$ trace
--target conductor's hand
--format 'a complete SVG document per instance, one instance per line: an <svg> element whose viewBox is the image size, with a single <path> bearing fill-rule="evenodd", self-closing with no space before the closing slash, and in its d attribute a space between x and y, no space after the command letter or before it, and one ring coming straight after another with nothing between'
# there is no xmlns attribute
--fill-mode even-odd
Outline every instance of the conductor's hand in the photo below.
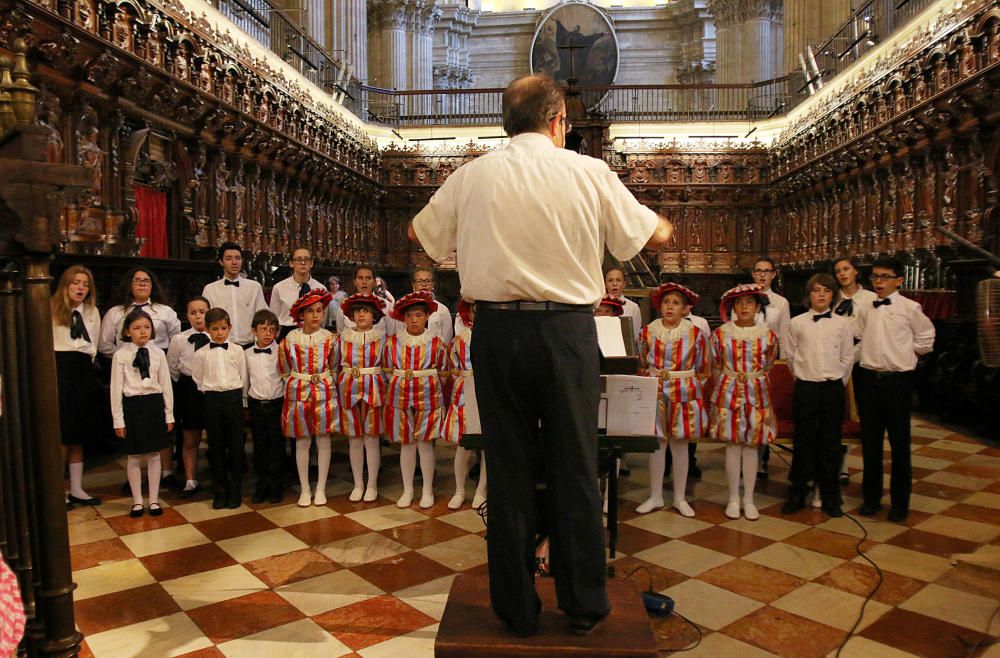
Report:
<svg viewBox="0 0 1000 658"><path fill-rule="evenodd" d="M660 248L668 242L674 230L672 224L664 216L657 214L658 220L657 226L653 234L649 239L644 248L652 250Z"/></svg>
<svg viewBox="0 0 1000 658"><path fill-rule="evenodd" d="M124 439L126 435L126 428L122 427L123 428L115 428L114 432L117 437L121 439Z"/></svg>

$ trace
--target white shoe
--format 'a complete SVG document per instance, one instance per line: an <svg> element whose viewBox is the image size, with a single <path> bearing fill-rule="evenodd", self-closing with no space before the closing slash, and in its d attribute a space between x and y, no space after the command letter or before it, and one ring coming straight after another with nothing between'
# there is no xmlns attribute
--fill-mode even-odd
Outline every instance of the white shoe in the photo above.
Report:
<svg viewBox="0 0 1000 658"><path fill-rule="evenodd" d="M378 492L377 488L369 488L364 492L363 502L373 502L377 500L378 496Z"/></svg>
<svg viewBox="0 0 1000 658"><path fill-rule="evenodd" d="M312 503L312 497L311 492L307 489L308 490L303 490L301 494L297 503L299 507L309 507Z"/></svg>
<svg viewBox="0 0 1000 658"><path fill-rule="evenodd" d="M404 492L398 500L396 504L398 508L408 508L412 503L413 496L412 492Z"/></svg>
<svg viewBox="0 0 1000 658"><path fill-rule="evenodd" d="M758 520L760 517L759 511L753 503L744 503L743 510L744 517L748 520L753 521Z"/></svg>
<svg viewBox="0 0 1000 658"><path fill-rule="evenodd" d="M686 500L674 500L673 506L682 516L690 518L694 517L695 513L693 509Z"/></svg>
<svg viewBox="0 0 1000 658"><path fill-rule="evenodd" d="M661 498L653 498L651 497L639 505L635 510L638 514L646 514L658 509L664 508L665 504L664 500Z"/></svg>
<svg viewBox="0 0 1000 658"><path fill-rule="evenodd" d="M364 495L364 490L360 487L355 487L351 492L349 496L349 502L357 502L361 501Z"/></svg>
<svg viewBox="0 0 1000 658"><path fill-rule="evenodd" d="M426 493L422 495L419 503L419 507L423 509L427 509L433 507L434 503L434 497L433 493Z"/></svg>
<svg viewBox="0 0 1000 658"><path fill-rule="evenodd" d="M323 506L327 504L327 498L324 490L317 490L314 496L313 503L316 506Z"/></svg>
<svg viewBox="0 0 1000 658"><path fill-rule="evenodd" d="M464 502L465 498L464 493L460 493L456 492L453 496L448 503L447 507L452 510L456 510L460 508Z"/></svg>
<svg viewBox="0 0 1000 658"><path fill-rule="evenodd" d="M740 519L740 506L739 501L733 501L728 504L725 510L725 517L732 519Z"/></svg>
<svg viewBox="0 0 1000 658"><path fill-rule="evenodd" d="M486 502L487 498L485 494L481 494L477 492L474 496L472 503L473 509L478 509Z"/></svg>
<svg viewBox="0 0 1000 658"><path fill-rule="evenodd" d="M811 505L814 508L818 509L822 508L822 501L820 493L818 489L816 489L813 495Z"/></svg>

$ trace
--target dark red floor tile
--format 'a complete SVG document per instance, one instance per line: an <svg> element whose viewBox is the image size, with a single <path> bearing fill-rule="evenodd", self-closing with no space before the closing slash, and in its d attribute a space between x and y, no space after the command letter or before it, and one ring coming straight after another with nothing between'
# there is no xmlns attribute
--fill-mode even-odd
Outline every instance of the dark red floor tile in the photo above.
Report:
<svg viewBox="0 0 1000 658"><path fill-rule="evenodd" d="M924 657L963 656L968 655L969 648L985 636L980 633L931 617L901 609L895 607L862 631L860 635L889 646Z"/></svg>
<svg viewBox="0 0 1000 658"><path fill-rule="evenodd" d="M700 546L736 557L741 557L772 544L773 540L719 526L713 526L684 537L685 542Z"/></svg>
<svg viewBox="0 0 1000 658"><path fill-rule="evenodd" d="M82 633L89 635L180 612L180 608L171 596L157 583L73 602L76 623Z"/></svg>
<svg viewBox="0 0 1000 658"><path fill-rule="evenodd" d="M310 546L316 546L337 541L369 532L370 529L344 516L340 516L289 526L284 529Z"/></svg>
<svg viewBox="0 0 1000 658"><path fill-rule="evenodd" d="M93 567L103 563L132 559L134 556L121 540L117 538L114 539L77 545L70 547L72 571Z"/></svg>
<svg viewBox="0 0 1000 658"><path fill-rule="evenodd" d="M243 566L270 587L275 588L293 582L310 578L339 570L341 567L314 549L309 548L269 557L245 563Z"/></svg>
<svg viewBox="0 0 1000 658"><path fill-rule="evenodd" d="M238 563L231 556L214 544L206 544L138 558L157 581L163 581L229 566Z"/></svg>
<svg viewBox="0 0 1000 658"><path fill-rule="evenodd" d="M380 534L384 535L405 546L414 550L460 537L469 534L467 531L450 524L432 518L427 520L381 531Z"/></svg>
<svg viewBox="0 0 1000 658"><path fill-rule="evenodd" d="M301 619L306 616L280 596L271 591L262 591L187 611L188 616L195 622L206 636L216 644L243 637Z"/></svg>
<svg viewBox="0 0 1000 658"><path fill-rule="evenodd" d="M318 624L343 643L353 650L359 650L398 636L412 632L435 623L434 619L394 597L385 595L334 610L312 618Z"/></svg>
<svg viewBox="0 0 1000 658"><path fill-rule="evenodd" d="M823 658L838 646L844 637L844 632L785 611L767 606L760 609L738 620L721 630L727 635L787 658Z"/></svg>
<svg viewBox="0 0 1000 658"><path fill-rule="evenodd" d="M278 527L266 518L255 512L251 512L204 521L193 525L214 542L236 537L273 529Z"/></svg>
<svg viewBox="0 0 1000 658"><path fill-rule="evenodd" d="M391 593L455 573L455 571L418 553L411 551L377 561L363 564L352 567L351 571L383 590Z"/></svg>

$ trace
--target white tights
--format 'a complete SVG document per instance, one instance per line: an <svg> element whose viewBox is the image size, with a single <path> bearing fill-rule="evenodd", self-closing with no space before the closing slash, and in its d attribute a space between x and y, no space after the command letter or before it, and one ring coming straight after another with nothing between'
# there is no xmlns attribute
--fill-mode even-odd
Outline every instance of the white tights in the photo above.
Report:
<svg viewBox="0 0 1000 658"><path fill-rule="evenodd" d="M331 440L329 434L324 434L315 436L317 447L318 479L316 489L317 494L323 493L324 497L331 459ZM309 457L311 441L309 437L296 438L296 464L302 492L306 493L310 491L309 480Z"/></svg>
<svg viewBox="0 0 1000 658"><path fill-rule="evenodd" d="M161 461L159 452L128 456L126 468L128 480L133 498L133 505L142 505L141 480L141 460L145 456L147 467L147 474L149 489L149 504L158 503L158 496L161 472Z"/></svg>
<svg viewBox="0 0 1000 658"><path fill-rule="evenodd" d="M417 453L419 453L420 466L423 483L423 488L420 507L425 509L433 506L433 482L435 466L434 446L432 441L418 441L414 443L401 445L400 460L403 484L403 494L397 502L397 507L409 507L413 498L413 483L416 469Z"/></svg>
<svg viewBox="0 0 1000 658"><path fill-rule="evenodd" d="M365 462L365 455L367 451L367 463L369 476L367 490L374 492L377 488L378 476L380 468L380 452L381 448L379 437L367 435L360 437L350 437L349 442L349 453L354 485L354 492L352 492L352 500L356 491L359 497L362 490L365 489L363 479L363 473Z"/></svg>
<svg viewBox="0 0 1000 658"><path fill-rule="evenodd" d="M739 487L741 473L743 481L744 491L743 499L744 505L753 505L758 459L758 446L729 443L726 447L726 462L725 467L729 489L729 504L739 503Z"/></svg>
<svg viewBox="0 0 1000 658"><path fill-rule="evenodd" d="M687 516L694 515L686 501L686 488L689 457L688 452L688 442L684 440L669 440L668 442L672 457L672 471L673 505ZM663 493L663 480L665 469L665 461L666 445L661 444L659 448L649 456L650 487L650 496L637 510L642 514L664 506Z"/></svg>
<svg viewBox="0 0 1000 658"><path fill-rule="evenodd" d="M457 446L454 461L455 493L449 504L449 508L456 509L465 501L465 487L469 469L469 462L473 452L462 447ZM481 463L480 474L472 506L476 507L486 499L487 481L485 458L485 451L480 456Z"/></svg>

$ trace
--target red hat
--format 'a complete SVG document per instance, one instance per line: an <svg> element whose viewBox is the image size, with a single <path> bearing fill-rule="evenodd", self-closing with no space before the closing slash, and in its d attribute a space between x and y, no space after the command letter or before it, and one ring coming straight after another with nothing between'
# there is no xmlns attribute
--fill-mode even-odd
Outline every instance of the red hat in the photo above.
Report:
<svg viewBox="0 0 1000 658"><path fill-rule="evenodd" d="M471 327L473 323L472 314L476 303L462 298L459 302L457 308L457 313L467 327Z"/></svg>
<svg viewBox="0 0 1000 658"><path fill-rule="evenodd" d="M408 294L397 300L391 313L391 317L396 320L401 322L405 320L405 310L416 305L425 305L428 309L428 313L434 313L437 309L438 305L431 292L421 291L416 291Z"/></svg>
<svg viewBox="0 0 1000 658"><path fill-rule="evenodd" d="M385 301L374 294L356 293L346 298L341 304L341 310L347 318L353 319L353 312L357 306L366 305L372 307L374 316L374 321L376 323L384 317Z"/></svg>
<svg viewBox="0 0 1000 658"><path fill-rule="evenodd" d="M301 324L301 312L310 306L320 302L325 310L332 300L332 294L325 288L314 288L297 299L290 308L289 313L296 322Z"/></svg>
<svg viewBox="0 0 1000 658"><path fill-rule="evenodd" d="M680 284L672 282L667 282L660 285L651 295L651 302L654 310L658 310L665 295L670 292L677 292L684 296L687 300L688 304L692 306L696 304L700 297L699 295L690 289Z"/></svg>
<svg viewBox="0 0 1000 658"><path fill-rule="evenodd" d="M610 297L611 296L606 296L599 301L599 306L609 306L611 309L614 316L619 317L624 314L624 304L622 300Z"/></svg>
<svg viewBox="0 0 1000 658"><path fill-rule="evenodd" d="M720 315L725 323L729 321L729 311L733 303L737 298L747 296L754 296L761 305L765 305L770 301L763 286L759 284L754 283L752 284L741 284L725 292L722 297L720 304Z"/></svg>

